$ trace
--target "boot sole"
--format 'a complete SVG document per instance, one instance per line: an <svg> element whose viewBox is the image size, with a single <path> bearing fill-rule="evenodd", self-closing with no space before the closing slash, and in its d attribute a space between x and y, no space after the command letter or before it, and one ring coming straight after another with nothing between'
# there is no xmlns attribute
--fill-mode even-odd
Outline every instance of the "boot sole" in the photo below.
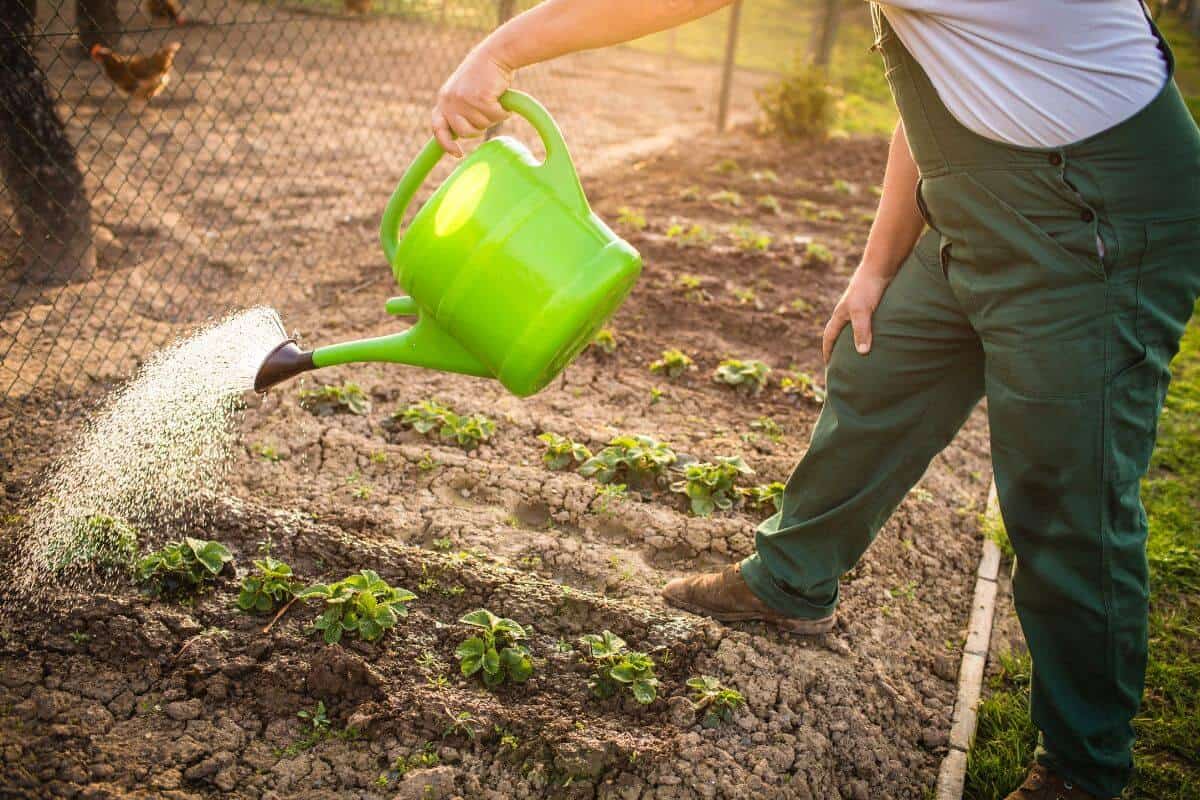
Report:
<svg viewBox="0 0 1200 800"><path fill-rule="evenodd" d="M836 621L836 615L818 619L789 618L785 617L771 618L755 612L716 612L688 603L675 600L666 600L669 604L693 614L710 618L723 623L736 622L762 622L789 634L807 636L824 634L832 630Z"/></svg>

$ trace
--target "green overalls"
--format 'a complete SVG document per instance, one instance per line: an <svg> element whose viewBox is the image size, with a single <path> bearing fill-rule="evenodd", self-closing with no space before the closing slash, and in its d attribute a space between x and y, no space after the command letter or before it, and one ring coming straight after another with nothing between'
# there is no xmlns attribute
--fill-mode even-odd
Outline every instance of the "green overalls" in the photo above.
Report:
<svg viewBox="0 0 1200 800"><path fill-rule="evenodd" d="M918 199L929 227L890 285L873 319L873 348L867 357L855 353L849 325L839 338L827 371L828 396L807 452L788 482L781 511L758 528L755 553L741 564L751 589L777 611L808 619L829 615L837 604L839 577L851 568L932 459L953 437L983 395L988 399L992 457L1003 518L1020 563L1014 579L1015 603L1033 659L1032 716L1043 736L1042 763L1100 798L1119 794L1131 772L1132 719L1140 705L1147 651L1147 523L1138 488L1148 467L1173 357L1200 290L1200 135L1172 79L1148 106L1129 120L1076 144L1052 149L1023 148L989 140L967 129L948 112L925 73L875 7L877 41L920 175Z"/></svg>

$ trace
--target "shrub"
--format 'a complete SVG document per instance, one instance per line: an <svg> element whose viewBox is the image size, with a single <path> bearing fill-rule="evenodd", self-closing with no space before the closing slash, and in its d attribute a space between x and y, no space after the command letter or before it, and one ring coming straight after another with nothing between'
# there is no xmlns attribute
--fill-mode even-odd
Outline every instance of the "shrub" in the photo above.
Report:
<svg viewBox="0 0 1200 800"><path fill-rule="evenodd" d="M416 599L416 595L405 589L392 587L374 571L365 569L333 584L314 584L296 593L302 599L323 599L327 607L314 624L314 630L323 632L324 641L328 644L338 643L345 633L357 634L360 639L370 642L378 640L403 617L408 615L407 603Z"/></svg>
<svg viewBox="0 0 1200 800"><path fill-rule="evenodd" d="M601 483L611 483L618 477L623 475L634 481L647 481L663 476L668 468L677 460L676 453L665 444L645 435L617 436L602 450L581 465L579 472L586 477L593 477Z"/></svg>
<svg viewBox="0 0 1200 800"><path fill-rule="evenodd" d="M741 456L735 457L719 457L716 464L704 462L690 464L685 468L684 479L672 484L671 490L685 494L689 498L692 512L698 516L707 517L716 509L727 510L732 507L737 496L734 483L738 476L752 474L753 470L745 464Z"/></svg>
<svg viewBox="0 0 1200 800"><path fill-rule="evenodd" d="M590 634L582 636L580 640L592 661L594 671L589 682L589 687L595 696L604 699L611 697L623 687L628 688L637 702L644 705L652 702L656 697L658 682L655 672L655 663L652 657L645 653L628 650L625 641L608 630L604 630L600 635Z"/></svg>
<svg viewBox="0 0 1200 800"><path fill-rule="evenodd" d="M268 556L261 560L255 560L253 564L256 571L247 576L243 581L236 604L241 611L263 613L272 611L294 595L296 587L292 569L288 564Z"/></svg>
<svg viewBox="0 0 1200 800"><path fill-rule="evenodd" d="M717 678L709 676L697 676L689 679L686 684L692 691L693 709L705 712L702 723L705 728L718 727L721 723L732 721L734 711L745 705L744 696L737 690L726 687Z"/></svg>
<svg viewBox="0 0 1200 800"><path fill-rule="evenodd" d="M185 537L184 541L167 543L162 549L148 554L137 563L135 570L136 581L153 596L171 596L195 591L205 584L214 581L233 557L225 546L217 542Z"/></svg>
<svg viewBox="0 0 1200 800"><path fill-rule="evenodd" d="M721 362L714 373L714 380L733 387L740 392L750 395L758 395L766 385L770 367L760 360L750 360L726 359Z"/></svg>
<svg viewBox="0 0 1200 800"><path fill-rule="evenodd" d="M755 92L762 114L761 130L766 133L774 133L790 139L797 139L815 136L824 137L832 124L835 110L835 99L828 85L825 71L814 66L798 65L792 74Z"/></svg>
<svg viewBox="0 0 1200 800"><path fill-rule="evenodd" d="M585 445L575 442L570 439L551 432L543 432L538 438L547 445L546 451L543 455L543 462L550 470L561 470L578 463L584 462L592 457L592 453Z"/></svg>
<svg viewBox="0 0 1200 800"><path fill-rule="evenodd" d="M54 539L47 545L45 556L47 565L57 573L74 567L122 570L129 570L133 565L137 555L138 537L136 530L123 520L106 514L98 513L71 519L62 535Z"/></svg>
<svg viewBox="0 0 1200 800"><path fill-rule="evenodd" d="M428 434L436 430L442 439L454 442L465 450L472 450L495 433L496 427L494 422L482 414L474 414L467 416L460 415L451 409L432 400L426 400L409 406L405 409L393 412L391 418L403 426L409 427L421 434Z"/></svg>
<svg viewBox="0 0 1200 800"><path fill-rule="evenodd" d="M317 416L326 416L342 412L365 416L370 411L371 403L361 388L356 383L346 383L340 386L326 384L317 389L302 389L299 393L299 401L302 408Z"/></svg>
<svg viewBox="0 0 1200 800"><path fill-rule="evenodd" d="M531 676L533 668L529 650L522 642L528 638L524 628L512 619L498 617L486 609L478 609L462 617L459 622L476 629L478 633L463 641L455 651L463 676L479 674L486 687L493 688L503 683L506 678L515 683L522 683Z"/></svg>
<svg viewBox="0 0 1200 800"><path fill-rule="evenodd" d="M678 377L690 369L694 367L694 361L680 350L672 348L663 351L660 359L651 363L649 367L650 371L657 374L664 374L668 377L673 379Z"/></svg>

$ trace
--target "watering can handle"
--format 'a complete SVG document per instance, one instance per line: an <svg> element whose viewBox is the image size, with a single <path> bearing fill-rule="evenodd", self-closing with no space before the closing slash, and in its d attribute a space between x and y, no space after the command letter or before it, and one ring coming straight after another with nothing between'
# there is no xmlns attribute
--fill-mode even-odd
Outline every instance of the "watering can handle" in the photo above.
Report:
<svg viewBox="0 0 1200 800"><path fill-rule="evenodd" d="M538 169L546 171L547 183L566 205L582 213L588 213L589 207L563 137L556 123L543 106L527 94L510 90L499 97L501 106L520 115L530 122L541 138L546 151L545 159ZM444 150L435 138L431 138L404 174L385 208L381 223L380 237L382 248L389 264L393 264L400 237L400 227L406 210L417 190L444 154Z"/></svg>

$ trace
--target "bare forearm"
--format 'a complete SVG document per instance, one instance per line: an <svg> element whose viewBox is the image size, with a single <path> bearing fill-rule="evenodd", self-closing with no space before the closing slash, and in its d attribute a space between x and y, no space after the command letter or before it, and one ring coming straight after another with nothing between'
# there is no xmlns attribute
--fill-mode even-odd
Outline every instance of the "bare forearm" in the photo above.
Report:
<svg viewBox="0 0 1200 800"><path fill-rule="evenodd" d="M573 52L618 44L673 27L707 15L729 4L732 0L570 0L548 0L514 18L498 29L481 44L479 49L488 51L492 57L509 69L514 70Z"/></svg>
<svg viewBox="0 0 1200 800"><path fill-rule="evenodd" d="M875 219L868 238L860 268L874 277L890 280L911 252L924 227L924 223L917 205L916 190L919 173L908 147L902 123L897 126L892 139L882 190Z"/></svg>

